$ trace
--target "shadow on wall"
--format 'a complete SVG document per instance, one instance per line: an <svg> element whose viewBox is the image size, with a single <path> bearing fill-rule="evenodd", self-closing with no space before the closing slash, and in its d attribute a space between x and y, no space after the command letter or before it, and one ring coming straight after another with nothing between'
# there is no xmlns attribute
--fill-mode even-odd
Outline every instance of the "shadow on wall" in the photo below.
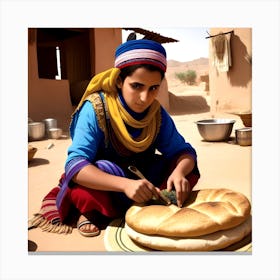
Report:
<svg viewBox="0 0 280 280"><path fill-rule="evenodd" d="M252 61L251 54L249 54L246 47L237 35L232 35L231 42L231 47L232 65L228 73L227 73L231 86L247 87L248 83L251 81L252 77Z"/></svg>
<svg viewBox="0 0 280 280"><path fill-rule="evenodd" d="M169 92L170 109L169 112L172 115L194 114L204 113L205 112L209 112L210 108L206 101L204 97L196 95L184 96L177 96Z"/></svg>

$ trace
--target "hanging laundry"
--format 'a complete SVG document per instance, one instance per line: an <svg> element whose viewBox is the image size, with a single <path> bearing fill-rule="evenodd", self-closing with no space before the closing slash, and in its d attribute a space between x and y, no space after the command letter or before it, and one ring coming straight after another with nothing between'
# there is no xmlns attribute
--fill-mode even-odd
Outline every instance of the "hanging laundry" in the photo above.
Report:
<svg viewBox="0 0 280 280"><path fill-rule="evenodd" d="M222 33L218 35L211 38L212 50L212 54L213 60L212 64L216 67L218 72L225 72L229 71L229 67L232 65L231 56L231 52L230 45L231 33L226 34Z"/></svg>

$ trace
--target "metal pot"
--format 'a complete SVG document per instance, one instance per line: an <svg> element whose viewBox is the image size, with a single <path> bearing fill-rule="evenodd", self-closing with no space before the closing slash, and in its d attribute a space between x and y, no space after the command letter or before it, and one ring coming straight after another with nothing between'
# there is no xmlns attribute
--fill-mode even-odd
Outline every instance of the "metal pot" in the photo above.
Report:
<svg viewBox="0 0 280 280"><path fill-rule="evenodd" d="M57 120L53 118L46 118L48 119L44 119L43 121L45 124L45 133L48 138L49 136L49 129L53 128L57 128Z"/></svg>
<svg viewBox="0 0 280 280"><path fill-rule="evenodd" d="M49 138L54 139L59 139L62 135L62 129L60 128L50 128L48 132Z"/></svg>
<svg viewBox="0 0 280 280"><path fill-rule="evenodd" d="M207 119L203 120L200 120L195 122L197 125L198 130L203 139L207 141L224 141L228 140L231 134L233 126L235 122L235 120L229 119Z"/></svg>
<svg viewBox="0 0 280 280"><path fill-rule="evenodd" d="M251 146L252 144L252 128L250 127L246 127L244 128L236 129L235 131L236 139L236 143L240 145L241 146Z"/></svg>
<svg viewBox="0 0 280 280"><path fill-rule="evenodd" d="M45 134L45 124L42 122L31 122L29 123L28 124L28 135L30 140L32 141L36 140L40 140L44 138Z"/></svg>

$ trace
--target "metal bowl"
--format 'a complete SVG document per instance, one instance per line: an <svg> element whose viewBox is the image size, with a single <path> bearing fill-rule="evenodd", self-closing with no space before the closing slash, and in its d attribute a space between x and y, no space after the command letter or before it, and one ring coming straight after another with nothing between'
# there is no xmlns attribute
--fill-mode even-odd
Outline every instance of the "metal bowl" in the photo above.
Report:
<svg viewBox="0 0 280 280"><path fill-rule="evenodd" d="M224 141L228 140L231 134L233 126L235 122L235 120L229 119L207 119L203 120L200 120L195 122L197 125L198 130L203 139L207 141Z"/></svg>
<svg viewBox="0 0 280 280"><path fill-rule="evenodd" d="M240 145L241 146L251 146L252 144L252 128L250 127L246 127L244 128L236 129L235 131L236 139L236 143Z"/></svg>
<svg viewBox="0 0 280 280"><path fill-rule="evenodd" d="M45 136L45 126L44 122L31 122L29 123L28 124L28 135L30 140L32 141L36 140L40 140L44 138Z"/></svg>
<svg viewBox="0 0 280 280"><path fill-rule="evenodd" d="M54 139L59 139L62 135L62 129L60 128L51 128L48 130L48 134L49 138Z"/></svg>

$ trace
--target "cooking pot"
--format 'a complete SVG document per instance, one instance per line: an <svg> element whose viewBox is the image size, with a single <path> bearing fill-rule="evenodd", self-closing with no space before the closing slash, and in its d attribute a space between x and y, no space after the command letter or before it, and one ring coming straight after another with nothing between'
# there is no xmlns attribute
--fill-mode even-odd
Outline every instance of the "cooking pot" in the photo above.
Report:
<svg viewBox="0 0 280 280"><path fill-rule="evenodd" d="M250 127L246 127L244 128L236 129L235 131L237 145L238 143L241 146L251 146L252 144L252 128Z"/></svg>
<svg viewBox="0 0 280 280"><path fill-rule="evenodd" d="M50 139L49 130L52 128L57 128L57 120L53 118L47 118L42 121L45 123L45 133L46 137L49 137Z"/></svg>
<svg viewBox="0 0 280 280"><path fill-rule="evenodd" d="M59 139L62 135L62 129L60 128L50 128L48 132L48 134L49 138L54 139Z"/></svg>
<svg viewBox="0 0 280 280"><path fill-rule="evenodd" d="M31 122L29 123L28 124L28 136L30 141L39 140L43 139L45 135L45 124L42 122Z"/></svg>

